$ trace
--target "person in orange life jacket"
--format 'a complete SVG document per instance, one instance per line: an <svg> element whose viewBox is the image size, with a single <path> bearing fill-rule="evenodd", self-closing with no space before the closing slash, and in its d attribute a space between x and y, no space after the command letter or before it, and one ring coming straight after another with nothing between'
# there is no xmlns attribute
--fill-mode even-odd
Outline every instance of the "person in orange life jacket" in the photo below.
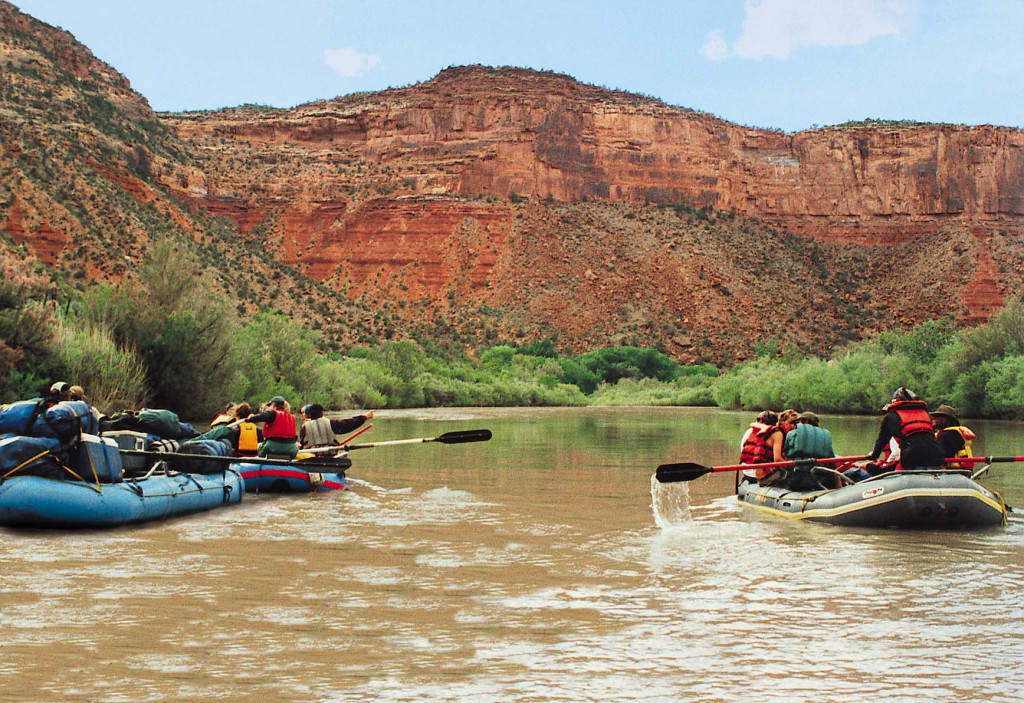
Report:
<svg viewBox="0 0 1024 703"><path fill-rule="evenodd" d="M934 426L924 401L918 400L916 394L904 387L900 387L894 393L891 402L883 408L884 414L878 436L872 451L868 458L869 463L877 460L892 438L896 439L900 447L900 469L911 470L923 468L945 467L945 453L935 437Z"/></svg>
<svg viewBox="0 0 1024 703"><path fill-rule="evenodd" d="M767 462L777 462L786 461L784 450L786 434L795 429L798 413L793 409L786 409L778 415L778 424L767 432L765 441L769 452ZM775 469L758 482L762 485L774 485L787 480L788 472L784 469Z"/></svg>
<svg viewBox="0 0 1024 703"><path fill-rule="evenodd" d="M969 457L973 455L971 445L976 436L974 432L960 423L956 409L949 405L943 404L930 414L936 429L936 439L943 449L945 457L949 458L960 457ZM961 464L949 463L948 468L965 468Z"/></svg>
<svg viewBox="0 0 1024 703"><path fill-rule="evenodd" d="M286 399L281 396L275 396L265 407L261 412L247 417L247 422L255 423L260 422L264 423L263 430L264 441L259 445L258 456L280 455L294 458L298 451L296 425L296 420Z"/></svg>
<svg viewBox="0 0 1024 703"><path fill-rule="evenodd" d="M754 465L768 462L769 450L766 443L767 432L778 424L778 415L772 410L763 410L757 415L755 420L745 432L740 443L740 463ZM755 481L767 475L770 471L762 469L743 469L744 481Z"/></svg>

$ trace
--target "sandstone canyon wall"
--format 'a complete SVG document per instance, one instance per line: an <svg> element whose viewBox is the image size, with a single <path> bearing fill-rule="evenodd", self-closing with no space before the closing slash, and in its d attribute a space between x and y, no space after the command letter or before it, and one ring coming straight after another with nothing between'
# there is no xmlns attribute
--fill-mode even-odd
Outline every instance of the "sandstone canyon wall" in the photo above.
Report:
<svg viewBox="0 0 1024 703"><path fill-rule="evenodd" d="M81 281L129 277L154 236L187 236L201 246L209 266L244 311L273 306L320 330L329 344L369 343L391 336L442 336L468 346L551 336L567 351L619 344L659 346L684 361L733 362L769 341L817 352L874 331L948 316L965 325L984 319L1024 282L1024 132L1002 127L869 122L790 134L744 127L651 98L579 83L564 75L511 68L457 67L414 86L314 102L285 110L249 106L212 112L156 115L119 73L98 61L68 34L34 21L0 0L0 132L0 229L45 262Z"/></svg>

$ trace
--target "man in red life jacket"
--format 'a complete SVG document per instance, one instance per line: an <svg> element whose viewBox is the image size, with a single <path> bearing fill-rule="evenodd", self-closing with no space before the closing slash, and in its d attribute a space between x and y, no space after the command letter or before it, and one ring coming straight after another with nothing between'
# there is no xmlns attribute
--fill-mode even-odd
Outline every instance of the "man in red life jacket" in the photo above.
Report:
<svg viewBox="0 0 1024 703"><path fill-rule="evenodd" d="M889 443L890 439L895 438L900 447L900 468L908 470L927 468L943 468L945 456L942 446L935 440L935 430L925 402L917 399L916 394L902 386L893 393L892 402L883 408L885 412L877 439L869 459L872 463L880 456Z"/></svg>
<svg viewBox="0 0 1024 703"><path fill-rule="evenodd" d="M298 451L297 442L296 421L288 403L282 396L276 396L267 405L264 410L247 418L248 423L264 422L263 433L264 440L259 449L258 456L287 456L294 459Z"/></svg>

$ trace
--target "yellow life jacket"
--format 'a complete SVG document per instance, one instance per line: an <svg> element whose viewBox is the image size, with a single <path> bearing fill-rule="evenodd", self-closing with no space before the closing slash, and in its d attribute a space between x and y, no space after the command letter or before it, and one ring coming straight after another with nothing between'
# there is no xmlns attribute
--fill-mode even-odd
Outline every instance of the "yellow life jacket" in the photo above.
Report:
<svg viewBox="0 0 1024 703"><path fill-rule="evenodd" d="M239 425L239 436L237 450L239 454L248 455L255 455L258 449L259 443L256 423L244 422Z"/></svg>
<svg viewBox="0 0 1024 703"><path fill-rule="evenodd" d="M965 426L952 426L943 429L942 431L950 431L958 433L963 439L964 443L964 447L956 453L955 457L972 457L972 440L976 438L976 434L971 430ZM970 465L965 465L951 461L949 468L959 469L960 468L970 468Z"/></svg>

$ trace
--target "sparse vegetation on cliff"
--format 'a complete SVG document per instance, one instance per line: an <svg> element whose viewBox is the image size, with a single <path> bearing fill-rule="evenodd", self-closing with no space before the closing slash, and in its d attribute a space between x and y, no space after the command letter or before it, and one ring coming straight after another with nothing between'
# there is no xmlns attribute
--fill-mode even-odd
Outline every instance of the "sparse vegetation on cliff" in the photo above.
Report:
<svg viewBox="0 0 1024 703"><path fill-rule="evenodd" d="M3 249L4 282L0 289L0 391L5 401L40 395L58 377L85 385L95 405L108 412L151 404L172 409L187 418L203 418L229 399L259 403L278 393L302 403L317 402L329 408L374 407L571 405L707 405L751 409L793 407L830 412L873 413L898 385L910 386L932 402L952 402L966 416L1024 418L1024 303L1016 298L988 324L959 332L946 322L927 322L907 332L884 332L836 351L828 358L806 357L794 346L760 345L762 356L720 372L712 365L682 366L657 350L632 346L599 349L563 357L550 339L484 347L473 357L456 344L423 346L410 340L388 341L324 355L320 335L276 313L262 312L246 322L232 314L229 301L214 297L211 280L202 274L195 252L168 239L158 245L140 270L139 285L120 288L97 286L58 309L56 288L43 277L24 273L24 263L10 248Z"/></svg>

